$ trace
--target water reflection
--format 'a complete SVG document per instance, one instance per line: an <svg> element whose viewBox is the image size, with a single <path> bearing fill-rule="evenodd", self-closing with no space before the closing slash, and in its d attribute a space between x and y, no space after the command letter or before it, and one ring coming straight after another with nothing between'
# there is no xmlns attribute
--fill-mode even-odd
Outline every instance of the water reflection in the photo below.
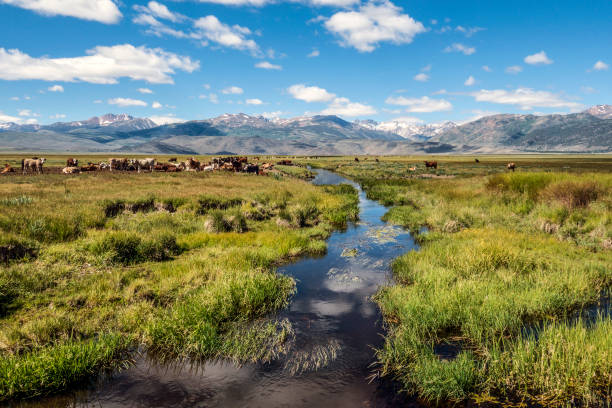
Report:
<svg viewBox="0 0 612 408"><path fill-rule="evenodd" d="M286 356L270 364L250 364L239 368L223 362L211 362L199 367L186 362L179 367L161 366L142 358L132 367L84 392L36 402L27 406L74 407L181 407L185 406L208 407L372 407L414 405L399 397L392 383L368 380L372 372L373 348L382 344L381 315L369 297L390 280L389 263L396 257L416 246L410 235L399 228L388 226L379 219L387 210L374 201L368 200L357 184L325 170L318 170L314 184L348 183L359 189L361 220L343 231L333 233L328 242L328 252L324 257L307 258L278 270L295 278L297 282L297 293L288 308L280 312L277 317L289 319L297 335Z"/></svg>

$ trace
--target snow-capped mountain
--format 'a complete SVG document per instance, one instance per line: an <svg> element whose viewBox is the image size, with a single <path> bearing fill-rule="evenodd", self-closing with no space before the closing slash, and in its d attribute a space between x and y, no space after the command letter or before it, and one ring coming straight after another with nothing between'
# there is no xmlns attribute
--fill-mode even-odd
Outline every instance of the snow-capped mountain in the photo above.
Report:
<svg viewBox="0 0 612 408"><path fill-rule="evenodd" d="M431 124L422 124L414 121L394 120L380 123L372 120L359 120L354 122L363 127L373 130L391 133L413 141L422 141L427 140L457 126L454 122L446 121L446 122Z"/></svg>
<svg viewBox="0 0 612 408"><path fill-rule="evenodd" d="M597 105L592 107L585 111L585 113L587 113L593 116L597 117L601 119L612 119L612 105Z"/></svg>

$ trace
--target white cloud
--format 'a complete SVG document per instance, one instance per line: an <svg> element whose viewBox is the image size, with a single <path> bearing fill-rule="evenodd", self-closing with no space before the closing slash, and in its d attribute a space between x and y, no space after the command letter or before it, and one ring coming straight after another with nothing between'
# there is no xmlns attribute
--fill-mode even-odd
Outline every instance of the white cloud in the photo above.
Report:
<svg viewBox="0 0 612 408"><path fill-rule="evenodd" d="M433 92L432 95L441 95L446 94L449 92L445 89L440 89L440 90Z"/></svg>
<svg viewBox="0 0 612 408"><path fill-rule="evenodd" d="M107 100L108 104L115 105L123 107L134 106L147 106L147 103L145 101L134 99L128 98L124 98L118 97L120 98L114 98Z"/></svg>
<svg viewBox="0 0 612 408"><path fill-rule="evenodd" d="M464 83L465 86L473 86L476 82L475 78L473 76L469 76Z"/></svg>
<svg viewBox="0 0 612 408"><path fill-rule="evenodd" d="M317 49L313 49L307 56L308 58L312 58L320 56L320 51Z"/></svg>
<svg viewBox="0 0 612 408"><path fill-rule="evenodd" d="M229 94L238 95L243 93L245 91L241 88L236 86L231 86L226 88L221 91L222 93L227 95Z"/></svg>
<svg viewBox="0 0 612 408"><path fill-rule="evenodd" d="M501 89L495 90L481 90L471 94L476 101L519 106L521 109L530 110L535 107L554 108L564 108L577 109L582 107L582 104L566 100L562 96L546 91L539 91L528 88L520 88L510 91Z"/></svg>
<svg viewBox="0 0 612 408"><path fill-rule="evenodd" d="M593 94L597 93L597 90L595 88L588 86L582 86L581 89L582 92L586 94Z"/></svg>
<svg viewBox="0 0 612 408"><path fill-rule="evenodd" d="M12 122L17 123L21 121L21 118L5 115L1 110L0 113L0 123L7 122Z"/></svg>
<svg viewBox="0 0 612 408"><path fill-rule="evenodd" d="M153 94L153 91L151 89L147 88L139 88L138 91L139 92L143 94Z"/></svg>
<svg viewBox="0 0 612 408"><path fill-rule="evenodd" d="M210 84L203 84L203 86L206 90L210 90L211 88Z"/></svg>
<svg viewBox="0 0 612 408"><path fill-rule="evenodd" d="M355 102L351 102L348 98L341 97L335 98L329 106L320 113L326 115L335 115L351 117L363 116L375 114L378 112L371 106Z"/></svg>
<svg viewBox="0 0 612 408"><path fill-rule="evenodd" d="M459 43L453 43L452 45L448 46L444 49L444 52L460 52L464 54L465 55L471 55L475 53L476 49L473 47L467 46L463 44Z"/></svg>
<svg viewBox="0 0 612 408"><path fill-rule="evenodd" d="M164 4L159 3L155 1L150 1L147 6L135 5L134 8L137 11L174 22L178 22L183 20L186 17L178 13L171 12Z"/></svg>
<svg viewBox="0 0 612 408"><path fill-rule="evenodd" d="M478 32L486 30L484 29L486 28L478 27L464 27L460 25L455 28L455 30L464 34L468 38L472 36Z"/></svg>
<svg viewBox="0 0 612 408"><path fill-rule="evenodd" d="M592 69L596 71L602 71L607 70L609 69L609 65L600 60L594 64L594 65Z"/></svg>
<svg viewBox="0 0 612 408"><path fill-rule="evenodd" d="M209 101L212 103L217 104L219 103L218 96L218 95L214 93L210 93L208 96Z"/></svg>
<svg viewBox="0 0 612 408"><path fill-rule="evenodd" d="M19 101L20 99L21 98L14 96L16 97L11 97L10 100L15 101Z"/></svg>
<svg viewBox="0 0 612 408"><path fill-rule="evenodd" d="M419 98L408 98L401 96L397 97L388 97L385 102L388 104L404 106L409 106L406 110L408 112L425 113L452 110L452 104L448 101L444 99L433 99L426 96Z"/></svg>
<svg viewBox="0 0 612 408"><path fill-rule="evenodd" d="M429 80L430 78L431 77L427 74L423 72L414 76L413 79L420 82L425 82Z"/></svg>
<svg viewBox="0 0 612 408"><path fill-rule="evenodd" d="M186 57L165 51L159 48L152 49L141 46L137 47L127 44L113 46L99 46L87 51L87 56L68 58L50 58L46 57L34 58L16 49L6 50L0 47L0 79L9 80L31 80L64 81L70 82L79 81L102 84L117 84L119 78L126 77L136 80L142 80L152 83L174 83L171 76L177 69L191 73L199 67L199 62Z"/></svg>
<svg viewBox="0 0 612 408"><path fill-rule="evenodd" d="M66 118L66 115L64 114L57 114L49 116L50 119L62 119Z"/></svg>
<svg viewBox="0 0 612 408"><path fill-rule="evenodd" d="M267 61L263 61L256 64L255 65L256 68L258 68L270 70L281 70L282 68L282 66L274 64L271 63Z"/></svg>
<svg viewBox="0 0 612 408"><path fill-rule="evenodd" d="M0 111L0 123L5 122L11 122L21 124L33 124L38 123L38 120L29 116L41 116L37 114L32 114L32 112L28 110L23 110L19 112L19 117L7 115Z"/></svg>
<svg viewBox="0 0 612 408"><path fill-rule="evenodd" d="M259 53L259 48L254 40L247 38L252 33L248 28L237 25L230 26L221 22L216 16L209 15L199 19L194 22L194 27L198 30L191 35L198 39L203 39L205 44L209 41L224 46L240 50L247 50L253 53Z"/></svg>
<svg viewBox="0 0 612 408"><path fill-rule="evenodd" d="M181 123L186 121L183 119L172 116L150 116L149 119L159 126L167 124L176 123Z"/></svg>
<svg viewBox="0 0 612 408"><path fill-rule="evenodd" d="M316 86L307 86L303 84L296 84L291 86L287 89L290 94L295 98L309 103L314 102L327 102L332 100L336 95L331 93L324 89Z"/></svg>
<svg viewBox="0 0 612 408"><path fill-rule="evenodd" d="M165 34L173 36L179 38L189 38L189 35L183 31L174 29L169 27L155 18L155 17L149 14L138 14L132 21L136 24L142 25L149 26L147 33L160 37Z"/></svg>
<svg viewBox="0 0 612 408"><path fill-rule="evenodd" d="M523 71L523 69L521 66L515 65L514 66L510 66L505 69L505 72L509 74L517 74Z"/></svg>
<svg viewBox="0 0 612 408"><path fill-rule="evenodd" d="M275 0L199 0L200 2L205 3L211 3L220 4L228 6L245 6L260 7L275 2ZM352 5L358 2L360 0L303 0L300 2L316 6L343 7L347 7Z"/></svg>
<svg viewBox="0 0 612 408"><path fill-rule="evenodd" d="M492 70L489 66L485 65L484 66L483 64L482 69L487 72L492 72Z"/></svg>
<svg viewBox="0 0 612 408"><path fill-rule="evenodd" d="M378 2L372 1L360 6L358 10L337 12L324 22L324 26L331 32L340 37L340 45L347 47L353 47L362 52L370 52L377 48L381 42L390 42L396 44L404 44L411 43L415 35L427 31L422 23L415 20L407 14L402 14L402 9L389 1L383 0Z"/></svg>
<svg viewBox="0 0 612 408"><path fill-rule="evenodd" d="M48 91L53 92L64 92L64 90L63 86L59 85L56 84L48 88Z"/></svg>
<svg viewBox="0 0 612 408"><path fill-rule="evenodd" d="M154 101L151 106L154 109L160 109L164 106L162 104L157 101Z"/></svg>
<svg viewBox="0 0 612 408"><path fill-rule="evenodd" d="M552 61L547 55L545 51L539 51L541 52L531 55L529 55L524 58L524 62L528 64L535 65L548 65L553 63L553 59Z"/></svg>
<svg viewBox="0 0 612 408"><path fill-rule="evenodd" d="M18 114L19 116L24 117L36 117L41 115L39 115L34 113L33 114L31 110L27 109L23 109L18 112Z"/></svg>
<svg viewBox="0 0 612 408"><path fill-rule="evenodd" d="M255 98L251 99L247 99L246 101L246 104L251 105L262 105L263 103L263 101L259 99Z"/></svg>
<svg viewBox="0 0 612 408"><path fill-rule="evenodd" d="M122 15L115 3L111 0L0 0L1 3L7 4L34 11L42 15L53 16L57 15L74 17L86 20L90 20L108 24L116 23L121 19Z"/></svg>

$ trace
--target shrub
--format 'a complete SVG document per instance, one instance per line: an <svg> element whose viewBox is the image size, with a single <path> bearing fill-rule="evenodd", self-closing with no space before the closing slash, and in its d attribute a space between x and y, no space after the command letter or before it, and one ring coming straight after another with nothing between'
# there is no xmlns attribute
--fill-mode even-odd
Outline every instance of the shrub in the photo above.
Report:
<svg viewBox="0 0 612 408"><path fill-rule="evenodd" d="M83 230L81 220L78 216L73 218L64 216L56 217L45 216L40 218L28 219L25 228L25 233L28 237L36 240L40 242L65 242L73 240L79 237L83 234Z"/></svg>
<svg viewBox="0 0 612 408"><path fill-rule="evenodd" d="M100 240L91 244L88 248L93 254L106 257L109 262L113 263L126 265L149 261L160 261L171 259L172 256L180 254L181 249L177 243L175 235L169 234L163 234L151 240L144 240L135 234L123 232L115 232L106 235Z"/></svg>
<svg viewBox="0 0 612 408"><path fill-rule="evenodd" d="M293 225L300 228L310 225L314 225L318 223L319 210L314 204L308 203L303 204L299 204L295 206L290 208L288 212L291 221Z"/></svg>
<svg viewBox="0 0 612 408"><path fill-rule="evenodd" d="M111 218L117 216L125 210L125 200L105 200L103 203L103 208L105 217Z"/></svg>
<svg viewBox="0 0 612 408"><path fill-rule="evenodd" d="M222 211L217 210L211 212L205 222L205 227L207 231L216 233L223 232L229 232L231 231L240 233L248 231L246 219L243 215L239 213L227 216Z"/></svg>
<svg viewBox="0 0 612 408"><path fill-rule="evenodd" d="M5 277L0 275L0 317L6 316L17 296L17 292L15 288L15 284Z"/></svg>
<svg viewBox="0 0 612 408"><path fill-rule="evenodd" d="M556 175L545 173L514 173L510 174L496 174L489 177L487 181L486 186L488 189L506 192L512 192L526 195L533 199L537 198L538 194L552 182L554 181Z"/></svg>
<svg viewBox="0 0 612 408"><path fill-rule="evenodd" d="M6 198L4 198L0 200L0 206L20 206L29 204L33 202L33 198L28 196L23 195L21 196Z"/></svg>
<svg viewBox="0 0 612 408"><path fill-rule="evenodd" d="M549 186L544 190L542 194L544 198L550 201L557 201L569 209L580 207L587 207L589 203L596 200L602 193L602 189L596 182L590 181L563 181Z"/></svg>
<svg viewBox="0 0 612 408"><path fill-rule="evenodd" d="M134 201L126 205L126 208L134 213L141 212L152 212L155 208L155 198L152 196L145 198Z"/></svg>

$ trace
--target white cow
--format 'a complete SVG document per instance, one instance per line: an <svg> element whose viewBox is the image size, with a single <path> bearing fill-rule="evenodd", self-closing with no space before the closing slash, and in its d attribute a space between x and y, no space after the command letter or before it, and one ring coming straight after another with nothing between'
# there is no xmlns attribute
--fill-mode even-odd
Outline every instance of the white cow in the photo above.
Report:
<svg viewBox="0 0 612 408"><path fill-rule="evenodd" d="M156 164L156 159L152 158L146 158L144 159L137 159L131 160L131 163L136 166L139 173L140 173L141 169L147 169L151 171L153 171L154 168Z"/></svg>

